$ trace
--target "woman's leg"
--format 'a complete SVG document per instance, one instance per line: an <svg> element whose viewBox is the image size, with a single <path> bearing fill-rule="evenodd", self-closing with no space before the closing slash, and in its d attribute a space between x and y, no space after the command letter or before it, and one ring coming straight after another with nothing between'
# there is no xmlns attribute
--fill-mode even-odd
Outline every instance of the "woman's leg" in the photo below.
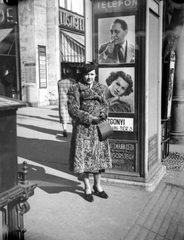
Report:
<svg viewBox="0 0 184 240"><path fill-rule="evenodd" d="M89 173L85 173L84 175L83 182L84 180L85 192L85 197L87 201L92 202L94 201L93 196L91 192L91 189L89 181Z"/></svg>
<svg viewBox="0 0 184 240"><path fill-rule="evenodd" d="M67 130L67 123L63 123L63 130Z"/></svg>
<svg viewBox="0 0 184 240"><path fill-rule="evenodd" d="M83 177L84 185L85 189L85 193L87 194L91 194L91 189L89 179L89 173L85 173Z"/></svg>
<svg viewBox="0 0 184 240"><path fill-rule="evenodd" d="M100 173L95 173L94 176L94 184L93 188L96 194L100 197L106 199L108 198L108 194L107 196L106 192L104 192L101 186L101 173L99 172Z"/></svg>
<svg viewBox="0 0 184 240"><path fill-rule="evenodd" d="M97 189L99 192L103 191L102 187L101 186L101 173L95 173L94 176L94 185Z"/></svg>
<svg viewBox="0 0 184 240"><path fill-rule="evenodd" d="M67 123L62 123L63 131L63 136L66 137L67 137Z"/></svg>

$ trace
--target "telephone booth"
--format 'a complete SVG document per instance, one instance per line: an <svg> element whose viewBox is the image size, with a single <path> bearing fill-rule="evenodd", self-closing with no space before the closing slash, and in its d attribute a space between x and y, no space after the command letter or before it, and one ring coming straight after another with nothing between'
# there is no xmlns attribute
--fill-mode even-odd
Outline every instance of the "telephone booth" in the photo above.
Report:
<svg viewBox="0 0 184 240"><path fill-rule="evenodd" d="M86 61L90 61L95 60L98 64L98 76L99 82L107 86L109 90L107 97L110 108L108 119L114 131L113 137L109 138L113 164L113 168L105 172L103 176L108 182L122 183L142 186L149 191L154 190L165 173L165 168L161 162L161 100L162 59L162 29L163 7L163 1L154 0L89 0L85 2L85 18L86 50Z"/></svg>
<svg viewBox="0 0 184 240"><path fill-rule="evenodd" d="M25 103L21 102L21 101L1 96L0 97L0 219L0 234L0 239L5 240L13 239L16 240L24 239L25 227L24 229L23 215L29 211L30 207L28 201L27 203L28 198L34 194L34 189L36 188L36 184L32 184L26 180L27 170L27 166L25 161L23 167L23 171L18 174L17 148L17 142L16 119L16 112L18 108L25 106Z"/></svg>

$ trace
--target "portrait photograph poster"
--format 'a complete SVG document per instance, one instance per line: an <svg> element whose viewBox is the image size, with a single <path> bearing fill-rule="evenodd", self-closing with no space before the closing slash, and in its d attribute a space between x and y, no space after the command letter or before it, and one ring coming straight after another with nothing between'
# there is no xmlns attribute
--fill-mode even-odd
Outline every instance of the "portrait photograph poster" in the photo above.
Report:
<svg viewBox="0 0 184 240"><path fill-rule="evenodd" d="M131 42L135 47L135 17L133 14L132 16L118 17L119 16L115 17L105 18L98 19L98 47L105 42L111 41L110 28L112 24L115 19L119 19L123 20L127 23L128 29L128 33L126 37L127 41Z"/></svg>
<svg viewBox="0 0 184 240"><path fill-rule="evenodd" d="M134 113L135 109L134 103L135 95L135 71L134 67L109 67L111 68L107 67L109 68L99 68L99 74L98 72L99 78L99 82L104 85L107 86L106 79L110 76L111 72L115 72L122 71L128 74L132 77L133 85L133 92L129 95L124 97L123 101L131 105L132 110L131 113Z"/></svg>

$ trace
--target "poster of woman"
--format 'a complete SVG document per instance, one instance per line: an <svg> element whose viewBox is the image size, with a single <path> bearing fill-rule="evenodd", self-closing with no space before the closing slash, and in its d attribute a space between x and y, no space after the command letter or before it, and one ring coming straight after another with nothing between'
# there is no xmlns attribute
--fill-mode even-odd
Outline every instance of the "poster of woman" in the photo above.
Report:
<svg viewBox="0 0 184 240"><path fill-rule="evenodd" d="M106 97L109 103L109 112L112 113L134 113L134 97L135 93L134 88L134 69L133 67L131 68L99 68L99 81L106 86Z"/></svg>

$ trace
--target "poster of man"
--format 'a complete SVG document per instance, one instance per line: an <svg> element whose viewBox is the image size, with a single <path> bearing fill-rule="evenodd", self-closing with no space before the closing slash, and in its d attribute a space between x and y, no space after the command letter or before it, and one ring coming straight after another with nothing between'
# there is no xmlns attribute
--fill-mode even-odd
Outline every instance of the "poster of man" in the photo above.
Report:
<svg viewBox="0 0 184 240"><path fill-rule="evenodd" d="M131 68L99 68L99 81L106 86L106 97L109 103L109 112L112 113L134 113L135 108L134 105L134 98L135 94L134 83L134 69L133 67Z"/></svg>
<svg viewBox="0 0 184 240"><path fill-rule="evenodd" d="M99 64L115 64L134 63L135 61L135 16L127 16L123 17L109 18L104 18L98 19L98 60Z"/></svg>

